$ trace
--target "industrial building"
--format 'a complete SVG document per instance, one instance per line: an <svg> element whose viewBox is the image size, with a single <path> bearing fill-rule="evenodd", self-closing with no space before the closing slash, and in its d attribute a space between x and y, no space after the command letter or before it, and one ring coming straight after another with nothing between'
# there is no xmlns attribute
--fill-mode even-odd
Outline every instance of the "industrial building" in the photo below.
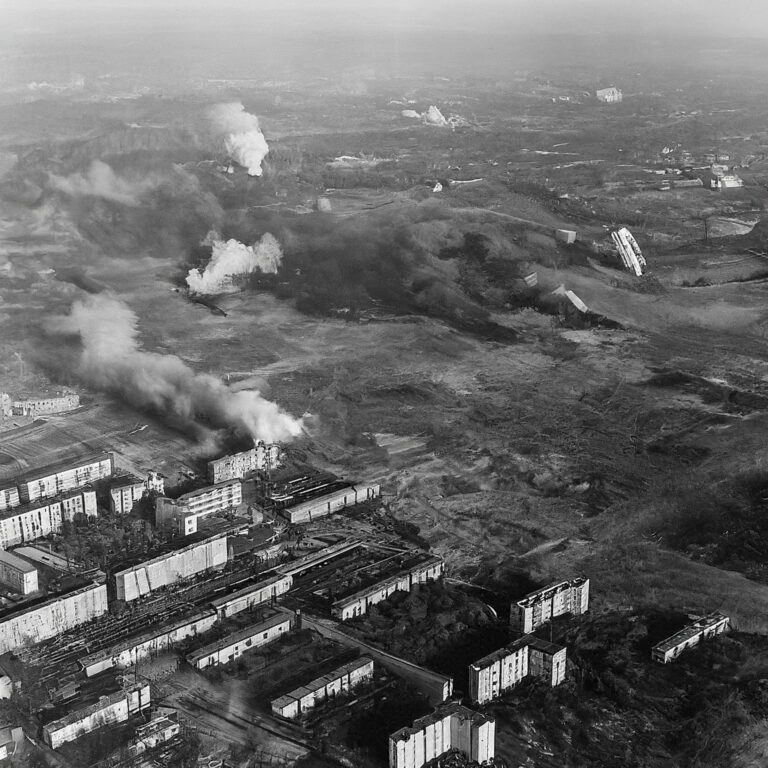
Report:
<svg viewBox="0 0 768 768"><path fill-rule="evenodd" d="M15 485L10 487L0 488L0 512L20 505L21 501L19 495L18 489Z"/></svg>
<svg viewBox="0 0 768 768"><path fill-rule="evenodd" d="M63 462L39 468L24 475L17 483L21 500L27 503L44 498L57 496L63 492L109 477L114 473L114 459L111 453L105 452L79 459L75 461Z"/></svg>
<svg viewBox="0 0 768 768"><path fill-rule="evenodd" d="M128 602L148 594L160 588L209 570L223 567L227 564L228 554L226 534L221 533L151 559L113 573L115 598Z"/></svg>
<svg viewBox="0 0 768 768"><path fill-rule="evenodd" d="M284 614L278 614L266 620L228 635L190 654L186 658L189 664L201 670L211 666L229 663L237 659L247 651L263 646L278 639L291 630L291 617Z"/></svg>
<svg viewBox="0 0 768 768"><path fill-rule="evenodd" d="M13 554L0 550L0 584L22 595L27 595L38 590L38 574L37 569L25 560Z"/></svg>
<svg viewBox="0 0 768 768"><path fill-rule="evenodd" d="M155 510L155 523L159 527L176 531L183 535L190 535L198 530L198 521L205 516L235 509L242 504L242 485L240 480L230 480L185 494L174 500L163 497L156 499Z"/></svg>
<svg viewBox="0 0 768 768"><path fill-rule="evenodd" d="M125 639L105 649L96 652L80 659L81 667L88 677L116 667L121 669L136 665L142 660L156 655L172 647L177 643L185 639L208 631L216 624L218 617L214 609L209 609L178 619L174 622L134 637Z"/></svg>
<svg viewBox="0 0 768 768"><path fill-rule="evenodd" d="M105 697L86 708L72 712L62 718L49 723L43 727L43 741L54 750L67 742L73 741L88 733L107 725L125 722L132 716L140 713L149 707L151 703L150 684L140 684Z"/></svg>
<svg viewBox="0 0 768 768"><path fill-rule="evenodd" d="M440 706L432 713L415 721L411 727L402 728L389 737L389 768L421 768L452 750L458 750L469 760L484 766L491 766L495 757L495 719L479 713L455 703Z"/></svg>
<svg viewBox="0 0 768 768"><path fill-rule="evenodd" d="M729 618L717 612L700 618L668 638L654 646L651 651L652 660L665 664L675 660L685 650L695 646L701 641L725 632L730 628Z"/></svg>
<svg viewBox="0 0 768 768"><path fill-rule="evenodd" d="M72 521L77 514L97 516L97 504L96 495L93 490L86 488L62 494L57 497L40 500L0 512L0 548L4 549L19 544L60 532L63 521Z"/></svg>
<svg viewBox="0 0 768 768"><path fill-rule="evenodd" d="M280 447L276 444L266 444L260 441L252 449L207 462L207 474L209 481L215 484L234 479L241 479L258 470L263 471L280 467L281 455Z"/></svg>
<svg viewBox="0 0 768 768"><path fill-rule="evenodd" d="M293 524L305 523L380 496L380 484L360 484L354 485L327 475L298 477L288 482L281 490L271 493L263 502L267 510L276 512Z"/></svg>
<svg viewBox="0 0 768 768"><path fill-rule="evenodd" d="M271 702L272 713L290 719L295 719L314 708L319 704L338 695L352 690L357 686L373 679L374 664L373 660L367 657L361 657L278 698Z"/></svg>
<svg viewBox="0 0 768 768"><path fill-rule="evenodd" d="M515 686L528 676L535 677L545 680L553 687L559 685L565 678L567 658L567 649L532 636L528 635L517 640L509 646L498 650L469 665L469 688L471 701L483 704L498 697Z"/></svg>
<svg viewBox="0 0 768 768"><path fill-rule="evenodd" d="M587 612L589 607L589 579L583 578L576 578L571 580L554 583L528 594L522 599L511 605L510 623L513 628L522 633L527 634L532 632L555 617L565 614L579 615Z"/></svg>
<svg viewBox="0 0 768 768"><path fill-rule="evenodd" d="M56 397L36 399L26 399L13 401L12 406L12 416L23 416L36 417L47 414L54 414L61 413L73 410L80 406L80 399L78 394L67 394Z"/></svg>
<svg viewBox="0 0 768 768"><path fill-rule="evenodd" d="M623 99L623 94L617 87L609 87L608 88L598 89L595 95L598 101L605 103L620 103Z"/></svg>
<svg viewBox="0 0 768 768"><path fill-rule="evenodd" d="M276 575L241 589L233 593L216 598L210 602L220 619L231 617L238 613L272 601L289 591L293 583L293 578L289 575Z"/></svg>
<svg viewBox="0 0 768 768"><path fill-rule="evenodd" d="M142 754L146 751L153 749L175 738L180 732L180 726L178 722L178 717L175 711L168 708L163 709L169 714L159 714L151 719L148 723L136 727L135 738L126 746L129 757L135 757Z"/></svg>
<svg viewBox="0 0 768 768"><path fill-rule="evenodd" d="M444 574L444 561L438 556L422 554L417 557L416 561L409 564L393 575L338 599L333 603L331 611L334 617L343 621L366 614L371 606L385 600L397 591L410 591L414 585L439 579Z"/></svg>
<svg viewBox="0 0 768 768"><path fill-rule="evenodd" d="M135 503L144 496L147 489L144 481L133 475L124 475L113 480L110 486L110 509L113 514L123 515L131 512Z"/></svg>
<svg viewBox="0 0 768 768"><path fill-rule="evenodd" d="M107 589L105 584L92 583L61 594L43 598L18 605L0 614L0 654L27 645L41 642L107 613L108 609Z"/></svg>

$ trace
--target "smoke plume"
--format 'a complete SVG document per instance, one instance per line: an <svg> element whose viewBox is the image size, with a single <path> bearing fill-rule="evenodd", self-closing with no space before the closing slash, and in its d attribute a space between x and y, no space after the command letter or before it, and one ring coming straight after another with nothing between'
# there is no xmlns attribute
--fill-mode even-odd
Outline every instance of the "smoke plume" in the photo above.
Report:
<svg viewBox="0 0 768 768"><path fill-rule="evenodd" d="M99 160L93 160L86 174L78 173L64 177L53 174L50 175L50 182L53 187L71 196L95 196L130 206L138 205L140 196L156 184L156 179L148 179L137 182L131 181L117 175L109 165Z"/></svg>
<svg viewBox="0 0 768 768"><path fill-rule="evenodd" d="M199 433L207 428L232 429L249 435L255 440L288 441L302 433L302 423L253 390L232 391L214 376L196 373L177 356L143 351L137 345L137 316L126 304L111 296L100 294L74 303L69 315L52 319L48 326L49 333L78 334L83 345L77 372L80 377L93 387L115 393L137 407L173 417Z"/></svg>
<svg viewBox="0 0 768 768"><path fill-rule="evenodd" d="M271 274L276 274L282 261L282 249L276 238L269 233L265 233L258 242L252 246L248 246L234 239L224 241L216 232L210 231L201 245L212 247L211 259L203 272L197 269L189 270L186 281L189 288L193 293L210 294L230 292L237 290L232 279L235 275L249 274L258 271Z"/></svg>
<svg viewBox="0 0 768 768"><path fill-rule="evenodd" d="M209 115L216 131L226 134L225 141L226 149L238 163L247 169L249 176L262 176L261 164L270 149L260 128L259 121L257 117L245 111L243 104L239 102L233 102L216 105L210 109Z"/></svg>

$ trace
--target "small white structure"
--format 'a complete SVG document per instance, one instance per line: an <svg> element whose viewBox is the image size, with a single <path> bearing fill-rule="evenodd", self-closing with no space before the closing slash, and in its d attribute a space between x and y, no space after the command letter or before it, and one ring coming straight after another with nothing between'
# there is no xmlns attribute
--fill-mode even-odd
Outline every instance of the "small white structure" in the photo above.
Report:
<svg viewBox="0 0 768 768"><path fill-rule="evenodd" d="M605 103L620 103L623 99L623 94L617 87L610 87L597 90L595 95L598 101Z"/></svg>
<svg viewBox="0 0 768 768"><path fill-rule="evenodd" d="M373 660L364 656L355 661L347 664L290 692L272 701L271 706L273 714L290 719L295 719L329 699L352 690L357 686L373 679L374 664Z"/></svg>
<svg viewBox="0 0 768 768"><path fill-rule="evenodd" d="M452 750L458 750L470 760L484 766L492 763L495 756L495 719L457 704L446 704L439 707L431 714L416 720L411 727L402 728L389 737L389 768L420 768Z"/></svg>
<svg viewBox="0 0 768 768"><path fill-rule="evenodd" d="M641 276L646 265L646 261L635 239L627 228L621 228L611 233L611 237L616 247L623 264L626 269L632 272L637 276Z"/></svg>
<svg viewBox="0 0 768 768"><path fill-rule="evenodd" d="M27 595L38 590L38 574L37 569L25 560L11 553L0 550L0 583L23 595Z"/></svg>
<svg viewBox="0 0 768 768"><path fill-rule="evenodd" d="M651 655L653 660L665 664L675 660L683 651L696 645L703 640L727 631L730 625L729 618L721 613L715 613L702 617L652 648Z"/></svg>

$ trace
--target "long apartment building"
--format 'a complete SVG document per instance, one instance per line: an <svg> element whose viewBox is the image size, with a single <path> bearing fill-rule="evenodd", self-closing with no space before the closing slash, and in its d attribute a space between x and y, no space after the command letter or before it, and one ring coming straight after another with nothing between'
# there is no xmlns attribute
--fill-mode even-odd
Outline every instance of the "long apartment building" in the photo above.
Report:
<svg viewBox="0 0 768 768"><path fill-rule="evenodd" d="M469 666L469 687L471 701L483 704L497 698L529 676L546 680L553 688L565 680L567 657L566 647L556 645L532 636L524 636L505 648L500 649L480 659Z"/></svg>
<svg viewBox="0 0 768 768"><path fill-rule="evenodd" d="M454 703L449 703L439 707L432 713L414 721L411 727L402 728L389 737L389 768L421 768L452 750L458 750L469 760L484 766L491 766L495 757L495 719Z"/></svg>
<svg viewBox="0 0 768 768"><path fill-rule="evenodd" d="M163 497L157 498L155 508L155 519L157 527L172 528L187 536L197 531L199 519L209 515L235 509L242 504L242 483L236 479L216 484L187 493L174 500Z"/></svg>
<svg viewBox="0 0 768 768"><path fill-rule="evenodd" d="M73 461L63 462L39 468L24 475L17 484L21 501L28 503L50 497L54 497L62 493L111 476L114 472L114 459L112 453L104 452Z"/></svg>
<svg viewBox="0 0 768 768"><path fill-rule="evenodd" d="M27 595L38 590L38 574L37 569L25 560L9 552L0 551L0 583L18 593L23 595Z"/></svg>
<svg viewBox="0 0 768 768"><path fill-rule="evenodd" d="M308 476L293 479L278 491L271 493L264 501L265 508L276 512L292 524L303 524L369 500L379 498L381 493L380 485L376 483L360 483L354 484L339 480L331 476Z"/></svg>
<svg viewBox="0 0 768 768"><path fill-rule="evenodd" d="M653 647L651 653L652 660L665 664L675 660L684 650L698 645L701 641L725 632L729 629L730 621L728 617L716 612L695 621L681 630Z"/></svg>
<svg viewBox="0 0 768 768"><path fill-rule="evenodd" d="M372 680L374 668L374 661L367 657L363 657L344 665L272 701L271 707L274 714L290 719L295 719L329 699L348 691L365 682Z"/></svg>
<svg viewBox="0 0 768 768"><path fill-rule="evenodd" d="M589 578L580 578L554 583L529 594L511 606L510 623L513 629L525 634L531 633L537 628L545 624L553 618L565 614L579 615L587 612L589 607Z"/></svg>
<svg viewBox="0 0 768 768"><path fill-rule="evenodd" d="M57 397L15 400L12 404L12 415L17 416L23 416L36 417L41 415L62 413L77 409L80 405L80 399L78 394L65 394Z"/></svg>
<svg viewBox="0 0 768 768"><path fill-rule="evenodd" d="M221 619L230 617L236 614L273 601L290 590L293 583L293 577L289 575L282 575L278 574L228 594L218 597L211 601L211 605Z"/></svg>
<svg viewBox="0 0 768 768"><path fill-rule="evenodd" d="M104 726L124 722L148 708L151 703L150 684L139 684L127 689L102 698L95 703L83 709L72 712L60 719L49 723L43 727L43 741L52 748L56 749L66 743L77 739Z"/></svg>
<svg viewBox="0 0 768 768"><path fill-rule="evenodd" d="M95 493L90 487L64 493L56 497L39 500L0 512L0 550L60 532L64 521L72 521L77 514L97 516L97 502Z"/></svg>
<svg viewBox="0 0 768 768"><path fill-rule="evenodd" d="M365 615L372 606L388 598L397 591L404 591L409 592L415 585L432 581L439 579L444 574L444 560L438 556L422 554L414 561L392 575L336 600L332 605L331 612L334 617L343 621Z"/></svg>
<svg viewBox="0 0 768 768"><path fill-rule="evenodd" d="M189 664L199 669L229 663L239 658L246 652L263 646L276 640L290 632L292 623L291 616L284 614L278 614L261 622L225 636L214 643L205 646L190 654L186 658Z"/></svg>
<svg viewBox="0 0 768 768"><path fill-rule="evenodd" d="M251 449L207 462L207 474L209 481L215 484L234 479L241 479L258 470L274 469L280 466L281 460L281 451L279 445L260 442Z"/></svg>

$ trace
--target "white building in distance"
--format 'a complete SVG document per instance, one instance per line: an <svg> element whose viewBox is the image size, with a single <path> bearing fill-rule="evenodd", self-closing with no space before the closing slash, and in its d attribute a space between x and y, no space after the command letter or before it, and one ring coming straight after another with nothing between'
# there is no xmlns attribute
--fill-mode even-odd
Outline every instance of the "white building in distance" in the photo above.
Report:
<svg viewBox="0 0 768 768"><path fill-rule="evenodd" d="M207 462L207 473L209 481L215 484L234 479L241 479L258 470L263 471L279 467L281 462L281 451L279 445L260 442L255 446L246 451L230 455Z"/></svg>
<svg viewBox="0 0 768 768"><path fill-rule="evenodd" d="M716 612L699 619L653 647L651 653L652 660L665 664L675 660L684 650L698 645L701 641L725 632L729 629L730 624L728 616Z"/></svg>
<svg viewBox="0 0 768 768"><path fill-rule="evenodd" d="M510 623L513 628L522 633L529 634L555 617L565 614L579 615L587 612L589 607L589 578L580 578L554 583L528 594L511 606Z"/></svg>
<svg viewBox="0 0 768 768"><path fill-rule="evenodd" d="M608 88L598 89L595 95L598 101L605 103L620 103L623 99L623 94L617 87L609 87Z"/></svg>

